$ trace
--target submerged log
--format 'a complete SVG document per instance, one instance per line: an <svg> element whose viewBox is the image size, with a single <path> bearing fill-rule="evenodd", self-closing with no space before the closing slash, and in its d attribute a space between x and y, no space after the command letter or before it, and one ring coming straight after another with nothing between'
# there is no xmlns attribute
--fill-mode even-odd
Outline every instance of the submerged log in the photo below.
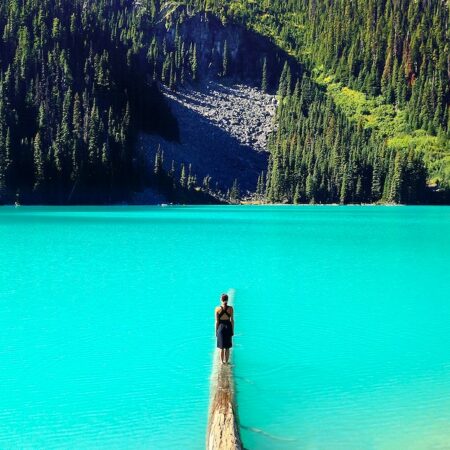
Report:
<svg viewBox="0 0 450 450"><path fill-rule="evenodd" d="M235 395L232 366L230 365L221 364L218 352L215 356L214 367L211 382L211 399L209 411L206 446L207 450L242 450L243 448L240 436L235 399Z"/></svg>

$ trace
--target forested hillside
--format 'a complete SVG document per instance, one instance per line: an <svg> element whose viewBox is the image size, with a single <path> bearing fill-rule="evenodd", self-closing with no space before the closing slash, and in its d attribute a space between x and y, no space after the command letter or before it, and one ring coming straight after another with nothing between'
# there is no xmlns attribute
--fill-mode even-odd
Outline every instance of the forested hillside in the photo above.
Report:
<svg viewBox="0 0 450 450"><path fill-rule="evenodd" d="M254 194L264 202L388 202L419 203L448 201L446 190L450 185L449 112L448 7L447 2L368 0L330 2L325 0L269 1L265 0L161 2L157 0L136 1L128 0L0 0L0 201L42 203L103 203L129 199L127 194L149 184L165 190L174 201L204 201L206 193L219 198L176 161L162 161L163 154L158 151L153 174L144 174L133 150L137 131L155 132L175 141L178 137L177 125L157 85L162 82L175 91L182 84L193 84L205 77L245 80L279 96L278 130L269 141L270 159L268 170L262 173ZM221 19L214 32L214 43L195 32L199 17L213 24L213 14ZM247 28L254 31L246 34L238 30Z"/></svg>
<svg viewBox="0 0 450 450"><path fill-rule="evenodd" d="M155 87L150 85L138 56L140 18L134 12L132 2L111 0L99 2L40 0L1 0L0 8L0 197L9 203L13 197L20 201L50 203L114 201L125 197L133 182L132 154L129 149L133 128L140 127L164 133L176 133L176 125L165 108L163 99Z"/></svg>
<svg viewBox="0 0 450 450"><path fill-rule="evenodd" d="M313 80L326 89L328 95L349 123L342 125L350 131L350 136L336 135L336 141L343 139L350 147L357 148L361 158L342 159L341 168L335 166L335 182L329 172L331 143L325 143L322 131L313 124L305 125L310 129L309 140L316 150L308 151L301 137L309 135L295 127L302 128L303 118L292 120L298 110L296 99L285 102L285 110L282 116L284 135L278 136L273 147L272 183L281 178L281 197L287 196L291 201L296 190L303 200L311 200L310 196L303 197L307 182L293 159L311 160L305 173L309 175L308 192L326 189L327 195L319 195L320 201L336 200L338 191L351 196L351 201L360 201L356 186L367 186L362 191L367 192L370 178L375 191L371 197L364 196L365 201L375 201L381 197L385 201L412 201L402 192L413 191L410 185L412 161L423 158L428 172L428 183L446 189L450 187L450 114L449 3L445 0L402 0L394 2L387 0L328 1L324 0L232 0L228 2L211 1L207 4L218 14L246 24L261 33L270 37L281 47L306 64ZM320 118L327 122L332 117L332 129L336 124L334 106L327 105ZM280 200L280 188L268 190L268 198ZM361 164L364 159L376 158L377 154L381 155L381 161ZM381 177L383 188L379 189L379 168L383 165L386 171ZM362 129L371 133L370 143L365 144ZM414 179L421 170L416 164ZM437 194L435 198L442 200L443 192ZM405 187L397 190L398 180ZM205 3L192 1L198 7ZM300 137L300 145L292 145ZM335 185L333 189L326 188L331 183ZM346 123L343 117L337 122Z"/></svg>

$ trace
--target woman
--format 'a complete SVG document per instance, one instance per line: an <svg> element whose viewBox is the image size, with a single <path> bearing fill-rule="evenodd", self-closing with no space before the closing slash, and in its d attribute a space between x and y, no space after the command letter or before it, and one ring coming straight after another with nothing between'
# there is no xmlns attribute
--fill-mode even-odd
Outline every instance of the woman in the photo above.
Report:
<svg viewBox="0 0 450 450"><path fill-rule="evenodd" d="M215 310L215 325L217 340L217 348L221 348L221 360L222 364L228 364L230 349L232 346L232 337L234 333L234 321L233 308L228 305L228 294L222 294L221 298L222 306L216 307Z"/></svg>

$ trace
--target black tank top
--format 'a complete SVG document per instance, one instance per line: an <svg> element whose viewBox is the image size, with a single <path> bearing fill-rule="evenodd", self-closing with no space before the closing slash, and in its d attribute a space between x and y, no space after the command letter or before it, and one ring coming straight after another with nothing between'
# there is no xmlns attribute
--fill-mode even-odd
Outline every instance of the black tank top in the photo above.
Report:
<svg viewBox="0 0 450 450"><path fill-rule="evenodd" d="M222 309L221 311L217 313L219 321L220 320L228 320L229 322L230 318L230 314L227 312L228 306L225 308L221 307ZM228 319L221 319L221 318L223 314L227 314L228 315Z"/></svg>

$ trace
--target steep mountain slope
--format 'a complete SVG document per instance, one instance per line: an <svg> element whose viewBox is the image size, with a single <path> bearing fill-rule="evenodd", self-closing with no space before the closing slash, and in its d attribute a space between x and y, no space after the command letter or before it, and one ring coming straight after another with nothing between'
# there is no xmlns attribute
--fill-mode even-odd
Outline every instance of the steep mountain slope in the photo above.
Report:
<svg viewBox="0 0 450 450"><path fill-rule="evenodd" d="M237 0L207 2L195 0L180 2L117 0L63 0L0 0L0 202L76 203L129 201L136 197L132 193L150 188L175 201L194 202L228 198L233 201L250 190L261 199L279 202L445 202L448 151L448 73L448 13L441 3L374 0L350 2ZM277 94L276 131L269 135L265 109L272 105L267 94ZM218 97L208 89L208 82L222 90ZM263 148L266 140L270 158L266 168ZM414 30L432 26L426 38ZM242 99L238 85L252 98ZM234 111L240 125L232 125ZM326 17L330 17L333 27L327 28ZM246 102L254 107L254 112L243 106ZM211 107L199 103L212 101Z"/></svg>
<svg viewBox="0 0 450 450"><path fill-rule="evenodd" d="M427 0L410 1L362 0L336 2L303 0L231 0L226 2L209 2L206 8L227 19L243 23L264 35L270 36L279 46L306 64L315 80L327 88L327 93L351 121L373 131L386 142L387 149L408 151L412 148L417 153L422 153L429 173L429 183L445 189L450 186L450 62L448 56L450 49L449 7L446 0L431 2ZM201 9L205 8L193 0L186 2Z"/></svg>
<svg viewBox="0 0 450 450"><path fill-rule="evenodd" d="M173 164L176 172L175 176L181 177L182 166L196 176L197 180L226 197L226 192L231 189L236 180L242 195L248 195L254 192L261 172L266 171L268 161L267 140L275 125L274 120L276 104L275 96L264 93L260 90L244 84L231 84L210 80L181 88L175 92L163 87L162 91L174 116L177 120L179 129L179 140L169 141L156 134L140 133L137 143L138 150L144 154L150 172L154 169L153 163L158 149L163 153L163 166L169 171Z"/></svg>

